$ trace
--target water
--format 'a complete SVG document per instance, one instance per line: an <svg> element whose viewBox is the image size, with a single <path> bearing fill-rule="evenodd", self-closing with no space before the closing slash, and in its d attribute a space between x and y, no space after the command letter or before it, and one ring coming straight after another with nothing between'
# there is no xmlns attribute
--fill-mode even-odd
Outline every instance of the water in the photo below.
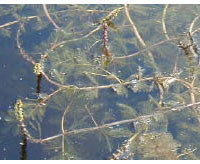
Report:
<svg viewBox="0 0 200 164"><path fill-rule="evenodd" d="M46 5L52 18L48 18L48 12L44 16L45 6L39 5L17 5L17 7L10 5L1 5L2 11L0 18L2 24L18 19L19 22L6 28L1 28L0 40L1 44L0 49L0 91L0 159L199 159L200 155L199 112L198 106L185 108L186 104L193 104L199 101L199 73L198 68L194 63L195 57L192 49L195 45L187 45L183 48L176 46L184 39L185 33L189 30L193 31L200 26L197 20L192 29L191 24L199 11L199 5L128 5L128 9L121 5ZM14 113L14 105L20 98L25 118L21 123L17 122ZM20 127L25 123L27 129L23 129L25 137L21 134ZM108 31L103 30L102 22L108 24ZM27 20L23 17L34 15L39 17ZM197 37L198 31L193 38L197 45L199 41ZM137 31L130 25L130 21L134 21ZM154 44L148 53L144 49ZM164 23L165 23L168 37L164 32ZM67 136L61 135L64 129ZM162 16L166 10L166 17ZM175 36L178 40L171 40ZM38 67L33 67L36 62ZM142 53L133 54L139 51ZM46 74L41 75L41 71ZM194 79L194 87L192 83Z"/></svg>
<svg viewBox="0 0 200 164"><path fill-rule="evenodd" d="M6 114L5 114L7 110L13 109L13 102L15 102L16 98L23 97L31 96L31 94L35 89L35 78L32 74L32 71L30 67L29 63L23 60L19 54L14 41L13 38L9 39L8 39L1 37L1 41L2 43L1 48L1 52L0 56L1 58L0 63L1 61L1 77L2 77L0 81L1 91L1 127L1 149L0 147L1 153L1 159L19 159L20 155L20 147L21 137L18 135L13 135L15 129L13 126L11 131L9 125L5 120ZM2 131L7 131L7 133L6 133Z"/></svg>

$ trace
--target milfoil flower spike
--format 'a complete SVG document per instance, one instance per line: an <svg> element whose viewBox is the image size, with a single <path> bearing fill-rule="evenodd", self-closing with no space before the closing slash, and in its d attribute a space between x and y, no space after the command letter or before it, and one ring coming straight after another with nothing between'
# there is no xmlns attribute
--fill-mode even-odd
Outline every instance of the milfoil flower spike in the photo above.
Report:
<svg viewBox="0 0 200 164"><path fill-rule="evenodd" d="M40 63L35 63L34 68L34 72L36 75L40 75L42 72L42 64Z"/></svg>
<svg viewBox="0 0 200 164"><path fill-rule="evenodd" d="M16 118L19 122L23 122L24 121L24 117L23 102L20 100L22 99L18 99L16 103L14 108L15 110L15 114Z"/></svg>

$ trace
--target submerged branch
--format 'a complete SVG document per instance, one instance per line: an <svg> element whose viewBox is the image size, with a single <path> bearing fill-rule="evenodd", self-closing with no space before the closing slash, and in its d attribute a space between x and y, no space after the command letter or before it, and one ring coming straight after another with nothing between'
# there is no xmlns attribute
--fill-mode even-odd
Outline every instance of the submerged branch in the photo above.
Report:
<svg viewBox="0 0 200 164"><path fill-rule="evenodd" d="M46 105L50 98L51 98L58 93L64 89L62 88L60 88L51 93L46 97L38 102L38 104L35 104L37 105L33 108L35 109L31 109L33 110L29 113L31 114L35 112L41 105Z"/></svg>
<svg viewBox="0 0 200 164"><path fill-rule="evenodd" d="M141 116L138 117L133 119L124 120L110 123L98 126L98 127L85 128L81 129L73 130L69 131L65 131L64 135L72 135L82 133L95 131L101 129L108 128L114 126L128 123L140 120L141 119L154 117L156 115L154 114L164 113L162 114L166 113L178 111L180 111L187 108L200 105L200 102L195 102L197 103L189 104L185 105L174 108L172 108L169 110L156 112L153 114ZM63 134L59 134L54 136L46 138L40 140L40 143L48 142L55 139L62 137ZM171 107L165 107L165 109L169 109Z"/></svg>
<svg viewBox="0 0 200 164"><path fill-rule="evenodd" d="M0 29L5 28L10 26L21 22L21 20L14 20L16 21L9 22L2 25L0 25ZM30 16L28 17L23 17L24 20L29 20L34 19L40 17L38 16Z"/></svg>
<svg viewBox="0 0 200 164"><path fill-rule="evenodd" d="M134 32L134 33L142 46L145 48L148 46L146 44L139 33L137 28L134 22L129 13L127 5L125 4L124 6L126 15L129 21L132 26L132 28ZM157 71L158 69L154 59L152 52L149 50L148 49L147 53L150 59L152 64L156 69Z"/></svg>
<svg viewBox="0 0 200 164"><path fill-rule="evenodd" d="M64 111L61 121L61 129L63 134L62 139L62 155L64 156L65 155L66 147L66 139L65 134L64 136L65 131L68 131L64 129L66 129L66 124L65 126L66 122L66 118L67 112L68 114L70 110L73 102L73 99Z"/></svg>
<svg viewBox="0 0 200 164"><path fill-rule="evenodd" d="M126 15L129 21L134 32L134 33L139 41L143 47L146 47L146 45L144 41L139 33L137 28L134 22L129 13L127 5L125 4L124 6Z"/></svg>
<svg viewBox="0 0 200 164"><path fill-rule="evenodd" d="M87 111L89 115L96 127L98 126L98 125L93 116L91 112L90 113L90 109L89 109L87 104L86 103L85 108Z"/></svg>
<svg viewBox="0 0 200 164"><path fill-rule="evenodd" d="M199 18L200 16L196 16L193 20L189 28L189 32L192 33L192 29L193 29L194 25ZM193 31L193 32L194 32L195 31Z"/></svg>
<svg viewBox="0 0 200 164"><path fill-rule="evenodd" d="M0 25L0 29L5 28L11 26L15 24L21 23L21 20L17 20L9 22L8 22L4 24ZM40 16L33 16L21 17L22 20L30 21L30 20L43 17L46 15L42 15ZM68 10L60 10L62 11L58 11L50 13L48 14L53 15L54 15L58 13L66 12ZM89 10L88 12L90 12Z"/></svg>
<svg viewBox="0 0 200 164"><path fill-rule="evenodd" d="M155 47L165 43L171 41L179 40L181 38L179 37L176 37L172 38L168 39L170 40L166 39L168 40L163 40L152 45L144 48L144 49L132 54L126 56L114 57L115 60L126 59L137 56L138 55L143 52L147 51L153 48L155 48Z"/></svg>
<svg viewBox="0 0 200 164"><path fill-rule="evenodd" d="M43 11L44 9L45 14L49 20L53 25L55 28L61 31L63 31L55 22L51 17L48 11L47 6L46 4L41 5L43 6Z"/></svg>
<svg viewBox="0 0 200 164"><path fill-rule="evenodd" d="M20 39L21 34L23 29L24 29L24 23L21 23L17 32L17 37L16 38L17 44L18 50L19 48L20 53L22 56L24 58L29 62L33 64L34 66L36 62L24 51L21 45L22 45Z"/></svg>
<svg viewBox="0 0 200 164"><path fill-rule="evenodd" d="M168 4L166 4L164 9L163 12L162 22L163 32L167 40L169 40L170 39L167 32L166 27L165 18L166 20L166 15L168 7Z"/></svg>
<svg viewBox="0 0 200 164"><path fill-rule="evenodd" d="M101 26L96 27L95 29L81 37L72 39L70 40L65 40L55 44L50 48L50 51L54 51L55 49L65 44L78 41L82 40L87 38L101 29Z"/></svg>

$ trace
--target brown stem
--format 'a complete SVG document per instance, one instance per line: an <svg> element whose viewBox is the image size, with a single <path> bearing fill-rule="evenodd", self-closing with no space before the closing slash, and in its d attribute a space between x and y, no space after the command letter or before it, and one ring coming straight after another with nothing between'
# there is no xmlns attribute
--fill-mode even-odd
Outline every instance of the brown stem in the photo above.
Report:
<svg viewBox="0 0 200 164"><path fill-rule="evenodd" d="M65 134L64 136L65 131L68 131L64 129L66 129L66 124L65 126L66 122L66 114L69 113L71 107L73 102L73 99L64 111L61 121L61 129L63 134L62 139L62 155L64 156L65 155L66 147L66 139Z"/></svg>
<svg viewBox="0 0 200 164"><path fill-rule="evenodd" d="M0 30L2 28L6 28L7 27L15 24L20 23L20 20L14 20L16 21L9 22L2 25L0 25ZM28 17L23 17L24 20L29 20L34 19L39 17L37 16L30 16Z"/></svg>
<svg viewBox="0 0 200 164"><path fill-rule="evenodd" d="M64 89L62 88L60 88L58 89L47 96L47 97L40 101L39 102L35 107L36 108L32 109L33 110L29 113L31 114L38 109L39 106L40 108L41 104L45 104L46 106L46 104L50 98L57 94L58 93Z"/></svg>
<svg viewBox="0 0 200 164"><path fill-rule="evenodd" d="M162 114L176 111L180 111L186 108L187 108L200 105L200 102L197 102L193 104L189 104L181 106L174 108L164 107L164 109L169 109L171 110L167 110L160 112L160 111L153 114L142 116L137 117L137 118L125 120L114 122L102 125L101 125L97 127L86 128L80 129L69 131L65 131L64 135L69 135L82 133L94 131L101 129L102 129L114 126L128 123L132 122L137 121L140 119L149 118L153 117L155 114L164 113ZM41 143L46 142L62 137L63 133L61 134L56 135L46 138L40 140Z"/></svg>
<svg viewBox="0 0 200 164"><path fill-rule="evenodd" d="M91 113L89 108L88 107L86 103L85 108L87 111L92 120L96 127L98 126L98 125Z"/></svg>
<svg viewBox="0 0 200 164"><path fill-rule="evenodd" d="M192 29L193 29L194 25L199 18L200 16L196 16L193 20L191 24L190 23L189 32L192 33ZM193 31L193 32L194 32L195 31Z"/></svg>
<svg viewBox="0 0 200 164"><path fill-rule="evenodd" d="M43 9L46 15L49 20L53 25L55 28L61 31L63 30L55 23L55 22L51 17L48 11L47 6L46 4L43 4Z"/></svg>
<svg viewBox="0 0 200 164"><path fill-rule="evenodd" d="M147 46L143 39L139 33L137 28L133 20L130 15L129 11L128 10L127 4L124 5L126 15L131 25L134 32L134 33L142 46L145 48L147 47ZM152 52L149 50L148 49L147 53L150 59L153 66L158 70L158 69L155 62Z"/></svg>
<svg viewBox="0 0 200 164"><path fill-rule="evenodd" d="M26 59L26 60L34 65L35 65L36 62L24 51L21 45L20 38L21 33L23 28L24 28L24 23L22 23L19 28L17 32L17 37L16 38L17 42L17 46L19 50L21 55L22 55L22 57Z"/></svg>
<svg viewBox="0 0 200 164"><path fill-rule="evenodd" d="M168 8L168 4L166 4L164 9L163 12L162 22L163 32L167 40L169 40L170 39L167 32L166 27L165 21L166 17L167 10Z"/></svg>
<svg viewBox="0 0 200 164"><path fill-rule="evenodd" d="M126 59L137 56L138 55L143 52L147 51L157 46L165 43L169 41L173 41L178 40L181 38L179 37L175 37L173 38L168 39L170 40L166 39L168 40L163 40L150 46L144 48L144 49L132 54L125 56L118 57L114 57L115 60L124 59Z"/></svg>
<svg viewBox="0 0 200 164"><path fill-rule="evenodd" d="M5 23L5 24L0 25L0 29L3 28L9 27L10 26L21 22L21 20L16 20L14 21ZM23 20L27 20L27 21L38 18L46 16L47 15L42 15L40 16L34 16L22 17ZM51 15L64 12L68 11L66 10L60 10L62 11L58 11L50 13ZM88 12L90 12L89 10Z"/></svg>

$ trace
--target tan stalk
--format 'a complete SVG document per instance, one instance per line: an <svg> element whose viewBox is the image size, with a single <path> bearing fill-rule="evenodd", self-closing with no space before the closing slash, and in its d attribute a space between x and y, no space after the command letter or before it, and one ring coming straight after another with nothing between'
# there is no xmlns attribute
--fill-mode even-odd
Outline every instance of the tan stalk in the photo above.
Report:
<svg viewBox="0 0 200 164"><path fill-rule="evenodd" d="M163 32L167 40L169 40L170 39L167 32L166 27L166 22L165 24L166 20L165 22L167 10L168 8L168 4L166 4L164 9L163 12L162 22Z"/></svg>

